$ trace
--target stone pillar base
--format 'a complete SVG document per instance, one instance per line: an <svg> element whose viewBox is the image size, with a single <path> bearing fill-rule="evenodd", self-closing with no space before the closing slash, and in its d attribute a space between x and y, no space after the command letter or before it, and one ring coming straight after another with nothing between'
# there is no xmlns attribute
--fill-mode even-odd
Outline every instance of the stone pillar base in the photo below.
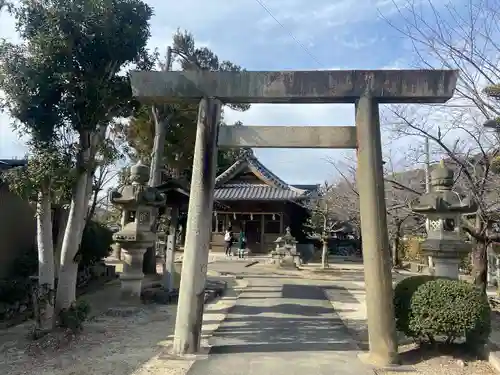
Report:
<svg viewBox="0 0 500 375"><path fill-rule="evenodd" d="M297 265L294 257L290 255L286 255L281 259L279 261L279 268L293 269L297 269Z"/></svg>
<svg viewBox="0 0 500 375"><path fill-rule="evenodd" d="M399 366L401 362L399 358L398 353L389 354L389 356L384 356L377 354L373 352L367 352L358 354L360 361L366 364L371 366L380 368L381 367L385 368L390 367L395 367Z"/></svg>

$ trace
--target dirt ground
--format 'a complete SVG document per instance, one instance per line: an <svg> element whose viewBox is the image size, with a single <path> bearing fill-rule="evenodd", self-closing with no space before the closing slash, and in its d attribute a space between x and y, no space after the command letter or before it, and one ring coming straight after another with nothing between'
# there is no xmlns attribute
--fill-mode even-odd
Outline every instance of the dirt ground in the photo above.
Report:
<svg viewBox="0 0 500 375"><path fill-rule="evenodd" d="M84 332L76 337L60 332L58 334L45 337L35 343L31 342L25 335L19 335L19 331L12 334L10 338L3 335L0 346L0 373L12 375L79 375L88 374L111 375L143 375L148 374L148 363L161 353L167 343L168 338L173 332L176 309L176 305L147 305L127 316L122 316L115 314L103 314L86 323ZM162 373L181 374L185 372L190 365L190 361L172 361L171 371L162 368Z"/></svg>
<svg viewBox="0 0 500 375"><path fill-rule="evenodd" d="M178 359L167 355L174 330L177 304L169 305L148 304L132 310L128 309L105 308L105 306L116 306L113 296L118 294L115 289L120 287L118 283L84 298L91 301L96 315L84 324L84 331L76 336L61 332L48 335L34 343L29 336L33 322L29 322L0 331L0 374L19 375L127 375L184 375L194 362L193 358ZM224 297L206 306L203 326L202 347L209 347L207 339L224 318L226 309L232 305L239 290L244 287L245 282L228 280L229 289Z"/></svg>
<svg viewBox="0 0 500 375"><path fill-rule="evenodd" d="M425 347L419 348L413 344L401 345L399 349L402 366L393 370L377 370L376 375L394 375L403 373L409 375L495 375L497 374L490 366L487 361L481 360L469 354L462 346L458 345L446 349Z"/></svg>

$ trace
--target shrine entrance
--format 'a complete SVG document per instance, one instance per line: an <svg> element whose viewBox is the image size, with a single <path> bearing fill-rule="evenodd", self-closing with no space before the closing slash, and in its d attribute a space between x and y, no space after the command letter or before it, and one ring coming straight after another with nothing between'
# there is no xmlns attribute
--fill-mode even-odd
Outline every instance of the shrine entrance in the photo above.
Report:
<svg viewBox="0 0 500 375"><path fill-rule="evenodd" d="M241 225L244 231L246 237L248 249L253 253L260 250L260 242L261 238L260 231L260 225L261 227L260 221L255 219L256 220L246 220L242 221Z"/></svg>
<svg viewBox="0 0 500 375"><path fill-rule="evenodd" d="M369 343L368 361L383 366L397 361L397 347L392 295L392 281L387 228L379 115L379 104L396 103L444 103L453 96L458 76L457 71L435 70L388 70L352 71L213 72L203 71L133 72L131 76L132 92L141 101L162 103L180 101L200 102L184 255L173 351L178 354L195 353L199 351L203 310L203 299L207 268L218 147L279 148L356 148L358 152L357 178L359 182L360 206ZM222 103L355 103L355 126L332 127L324 126L218 126Z"/></svg>

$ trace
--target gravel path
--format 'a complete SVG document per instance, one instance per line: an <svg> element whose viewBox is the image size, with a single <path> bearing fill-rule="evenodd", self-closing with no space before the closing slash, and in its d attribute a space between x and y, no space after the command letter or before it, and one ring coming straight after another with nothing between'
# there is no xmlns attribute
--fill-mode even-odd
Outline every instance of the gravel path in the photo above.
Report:
<svg viewBox="0 0 500 375"><path fill-rule="evenodd" d="M348 375L346 374L372 375L374 371L362 364L356 356L359 351L336 312L314 280L274 274L271 270L254 266L246 270L228 262L221 262L213 266L220 272L225 270L237 273L248 281L248 286L240 295L234 307L210 339L211 349L208 358L196 362L187 375L250 375L271 374L275 375L322 374Z"/></svg>

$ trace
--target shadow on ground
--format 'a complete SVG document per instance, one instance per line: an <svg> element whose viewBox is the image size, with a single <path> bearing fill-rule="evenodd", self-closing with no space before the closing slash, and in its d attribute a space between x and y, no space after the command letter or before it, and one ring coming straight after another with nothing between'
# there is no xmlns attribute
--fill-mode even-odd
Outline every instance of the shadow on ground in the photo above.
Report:
<svg viewBox="0 0 500 375"><path fill-rule="evenodd" d="M264 287L260 285L245 292L239 297L240 303L231 309L228 316L217 330L212 340L211 354L245 353L327 351L336 351L357 350L346 328L320 288L315 286L291 284L285 284L280 287ZM262 293L273 294L269 297L261 297ZM269 298L268 303L260 298Z"/></svg>
<svg viewBox="0 0 500 375"><path fill-rule="evenodd" d="M347 335L345 327L336 319L278 318L267 318L263 317L253 318L229 318L224 322L225 326L218 328L214 339L222 339L230 344L213 346L210 353L215 354L270 352L336 351L357 350ZM281 305L281 309L287 305Z"/></svg>

